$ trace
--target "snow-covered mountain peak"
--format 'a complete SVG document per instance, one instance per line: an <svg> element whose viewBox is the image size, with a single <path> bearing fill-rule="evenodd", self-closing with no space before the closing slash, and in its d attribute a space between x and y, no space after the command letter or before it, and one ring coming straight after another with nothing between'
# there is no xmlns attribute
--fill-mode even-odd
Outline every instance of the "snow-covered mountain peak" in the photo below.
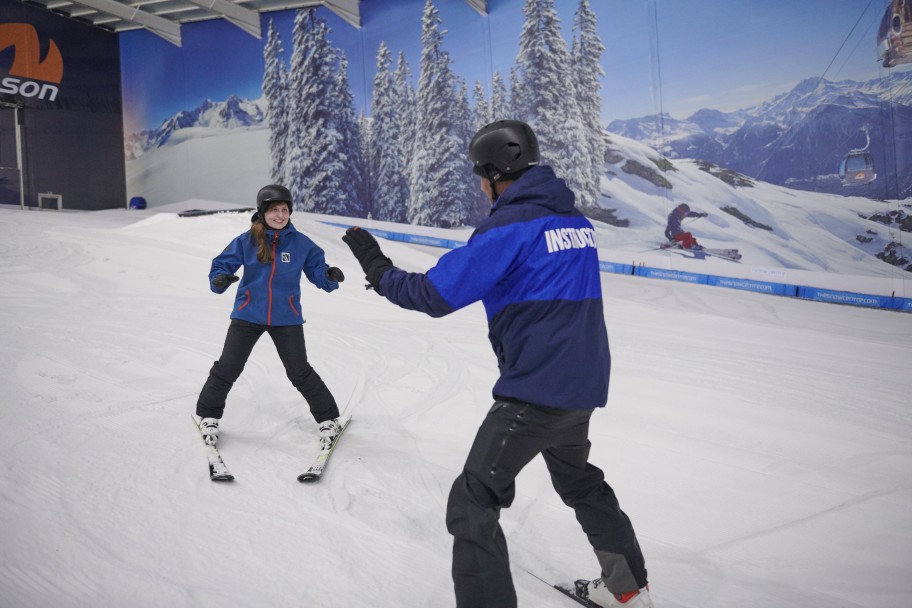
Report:
<svg viewBox="0 0 912 608"><path fill-rule="evenodd" d="M175 132L184 129L200 127L212 129L234 129L260 126L264 124L266 105L264 97L254 100L249 100L232 95L224 101L218 102L208 99L201 102L199 106L191 110L181 110L166 120L156 129L129 134L125 139L126 160L134 160L147 151L168 144Z"/></svg>

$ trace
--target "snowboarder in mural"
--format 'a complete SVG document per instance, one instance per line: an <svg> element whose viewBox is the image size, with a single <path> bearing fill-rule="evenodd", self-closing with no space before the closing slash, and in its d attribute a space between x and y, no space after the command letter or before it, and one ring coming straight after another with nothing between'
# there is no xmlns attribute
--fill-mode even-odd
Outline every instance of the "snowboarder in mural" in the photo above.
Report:
<svg viewBox="0 0 912 608"><path fill-rule="evenodd" d="M659 245L663 249L677 249L698 252L700 258L709 255L726 258L732 260L739 260L741 256L737 249L712 249L706 248L699 244L691 232L684 230L682 225L684 220L688 218L702 218L707 217L709 213L692 211L688 204L683 203L676 206L668 216L665 232L666 242Z"/></svg>

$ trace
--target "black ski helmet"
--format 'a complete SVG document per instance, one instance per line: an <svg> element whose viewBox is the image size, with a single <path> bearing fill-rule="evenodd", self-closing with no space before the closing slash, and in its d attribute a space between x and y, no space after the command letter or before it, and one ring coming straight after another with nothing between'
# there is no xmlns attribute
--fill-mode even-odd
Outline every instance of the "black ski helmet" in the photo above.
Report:
<svg viewBox="0 0 912 608"><path fill-rule="evenodd" d="M486 125L473 136L469 146L469 158L473 165L473 173L488 179L493 183L504 178L514 178L527 169L540 163L540 152L537 139L529 124L515 120L499 120Z"/></svg>
<svg viewBox="0 0 912 608"><path fill-rule="evenodd" d="M265 186L258 191L257 198L257 210L261 217L269 207L271 203L283 201L288 203L289 213L293 211L292 197L290 191L284 186L274 184Z"/></svg>
<svg viewBox="0 0 912 608"><path fill-rule="evenodd" d="M682 214L686 214L690 212L690 208L688 204L684 203L681 203L675 210Z"/></svg>

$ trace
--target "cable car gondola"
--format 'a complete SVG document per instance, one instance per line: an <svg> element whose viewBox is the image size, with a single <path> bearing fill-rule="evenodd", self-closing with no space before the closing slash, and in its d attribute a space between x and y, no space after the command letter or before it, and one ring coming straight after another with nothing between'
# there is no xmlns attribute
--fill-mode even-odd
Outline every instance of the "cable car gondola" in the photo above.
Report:
<svg viewBox="0 0 912 608"><path fill-rule="evenodd" d="M882 61L883 67L890 68L900 64L912 63L912 0L891 0L885 12L880 24L877 37L877 47L878 59Z"/></svg>
<svg viewBox="0 0 912 608"><path fill-rule="evenodd" d="M867 139L865 147L860 149L854 149L849 151L841 162L839 168L839 176L842 181L842 185L846 187L868 184L876 179L876 174L874 170L873 157L868 151L870 144L870 138L867 127L863 128Z"/></svg>

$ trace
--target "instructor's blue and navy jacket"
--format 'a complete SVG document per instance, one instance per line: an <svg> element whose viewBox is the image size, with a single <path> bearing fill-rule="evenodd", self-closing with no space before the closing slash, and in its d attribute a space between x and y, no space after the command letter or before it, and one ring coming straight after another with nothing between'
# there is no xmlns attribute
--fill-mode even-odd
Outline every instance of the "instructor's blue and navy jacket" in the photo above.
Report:
<svg viewBox="0 0 912 608"><path fill-rule="evenodd" d="M326 271L329 267L325 260L324 251L289 222L285 229L279 230L267 229L268 242L272 248L274 261L270 263L262 263L256 258L257 248L250 232L246 232L233 239L223 252L213 260L209 275L211 290L216 293L222 293L227 289L216 289L210 282L218 274L235 274L240 267L244 267L243 275L238 284L236 299L231 318L263 325L283 326L303 323L300 300L302 272L312 284L325 291L330 292L338 288L339 284L326 278Z"/></svg>
<svg viewBox="0 0 912 608"><path fill-rule="evenodd" d="M383 274L379 287L380 294L403 308L424 312L433 317L443 316L479 300L483 302L489 324L489 336L501 373L493 389L494 396L562 409L592 409L606 404L610 369L610 353L604 318L595 236L591 223L574 207L574 195L547 165L528 170L499 197L490 215L478 226L465 246L446 253L427 274L411 273L395 268Z"/></svg>

